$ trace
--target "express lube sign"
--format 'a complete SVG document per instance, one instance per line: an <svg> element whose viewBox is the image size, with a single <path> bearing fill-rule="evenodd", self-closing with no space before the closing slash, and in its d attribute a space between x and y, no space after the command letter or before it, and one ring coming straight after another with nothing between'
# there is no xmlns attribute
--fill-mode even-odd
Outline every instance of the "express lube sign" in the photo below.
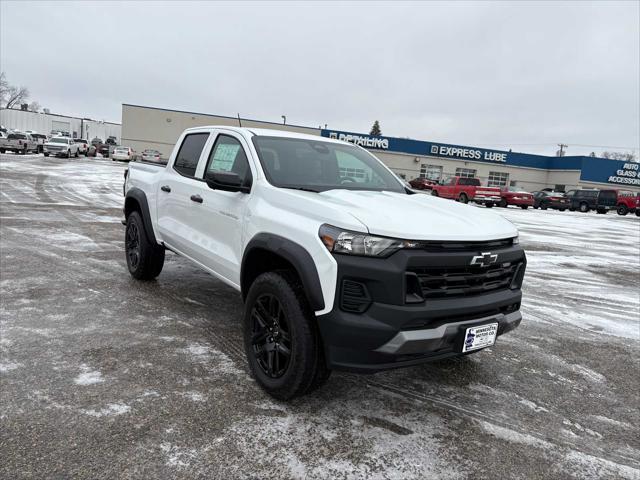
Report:
<svg viewBox="0 0 640 480"><path fill-rule="evenodd" d="M507 153L469 148L444 145L435 145L431 145L430 153L432 154L440 156L471 160L481 160L493 162L507 162Z"/></svg>
<svg viewBox="0 0 640 480"><path fill-rule="evenodd" d="M607 182L612 183L636 186L640 186L640 163L625 163L622 167L616 171L615 175L610 175Z"/></svg>

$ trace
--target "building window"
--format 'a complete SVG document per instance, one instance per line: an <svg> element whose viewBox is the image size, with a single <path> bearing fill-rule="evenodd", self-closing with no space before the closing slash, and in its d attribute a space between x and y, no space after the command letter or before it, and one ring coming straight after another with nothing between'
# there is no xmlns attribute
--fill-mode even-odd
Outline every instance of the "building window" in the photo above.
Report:
<svg viewBox="0 0 640 480"><path fill-rule="evenodd" d="M503 187L507 186L508 182L509 174L505 172L489 172L488 183L487 185L491 187Z"/></svg>
<svg viewBox="0 0 640 480"><path fill-rule="evenodd" d="M422 164L420 169L420 173L419 177L437 181L442 177L442 172L443 168L442 166L434 165Z"/></svg>
<svg viewBox="0 0 640 480"><path fill-rule="evenodd" d="M474 178L476 175L477 170L473 169L461 168L457 168L456 167L455 176L459 177L468 178Z"/></svg>
<svg viewBox="0 0 640 480"><path fill-rule="evenodd" d="M554 191L559 192L565 192L566 185L560 184L556 184L554 188Z"/></svg>

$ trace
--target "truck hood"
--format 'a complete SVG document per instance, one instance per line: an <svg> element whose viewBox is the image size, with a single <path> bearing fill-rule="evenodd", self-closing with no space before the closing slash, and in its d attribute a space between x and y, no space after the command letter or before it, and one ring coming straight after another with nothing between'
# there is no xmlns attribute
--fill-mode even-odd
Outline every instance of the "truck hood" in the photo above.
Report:
<svg viewBox="0 0 640 480"><path fill-rule="evenodd" d="M321 212L327 223L331 223L331 218L340 218L346 213L353 217L365 226L371 234L415 240L447 240L483 241L514 237L519 233L513 224L498 214L483 207L467 205L425 194L407 194L387 192L360 191L336 189L318 193L289 190L289 194L298 198L297 202L288 202L290 207L295 203L297 209L304 209L315 217Z"/></svg>

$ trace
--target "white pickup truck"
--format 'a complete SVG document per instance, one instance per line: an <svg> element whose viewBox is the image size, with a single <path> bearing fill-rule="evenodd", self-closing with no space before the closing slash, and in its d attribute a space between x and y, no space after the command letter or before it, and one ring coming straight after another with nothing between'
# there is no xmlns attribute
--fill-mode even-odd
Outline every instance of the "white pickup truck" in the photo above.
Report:
<svg viewBox="0 0 640 480"><path fill-rule="evenodd" d="M124 180L125 250L129 273L138 280L152 280L162 272L166 248L182 256L240 292L245 303L243 318L245 348L252 375L267 392L285 400L312 391L327 379L332 369L371 371L400 367L477 351L494 344L496 337L516 328L520 322L521 287L527 261L514 225L487 209L452 202L410 190L385 165L365 149L341 141L282 131L212 126L187 129L180 137L166 165L132 161Z"/></svg>

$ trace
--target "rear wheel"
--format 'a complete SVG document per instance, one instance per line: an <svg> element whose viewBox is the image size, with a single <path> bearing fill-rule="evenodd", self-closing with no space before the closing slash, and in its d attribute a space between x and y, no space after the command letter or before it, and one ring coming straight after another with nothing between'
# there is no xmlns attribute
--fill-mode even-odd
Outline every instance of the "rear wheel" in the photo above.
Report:
<svg viewBox="0 0 640 480"><path fill-rule="evenodd" d="M583 213L586 213L590 211L588 204L585 202L581 202L579 206L579 211Z"/></svg>
<svg viewBox="0 0 640 480"><path fill-rule="evenodd" d="M617 207L617 211L618 215L626 216L629 212L629 210L627 206L623 204L622 204Z"/></svg>
<svg viewBox="0 0 640 480"><path fill-rule="evenodd" d="M252 375L263 389L275 398L286 400L305 394L318 387L327 380L330 374L323 355L323 345L315 324L315 319L302 290L302 286L294 275L286 271L264 273L257 278L252 285L247 296L243 321L245 349Z"/></svg>
<svg viewBox="0 0 640 480"><path fill-rule="evenodd" d="M567 209L563 208L560 208L559 211L561 212L563 212Z"/></svg>
<svg viewBox="0 0 640 480"><path fill-rule="evenodd" d="M130 274L135 278L139 280L151 280L158 276L162 270L165 257L165 251L163 247L152 243L148 240L143 221L139 212L135 211L127 216L125 236L125 249L127 264Z"/></svg>
<svg viewBox="0 0 640 480"><path fill-rule="evenodd" d="M431 190L431 195L434 196L438 197L439 195L437 191L435 190Z"/></svg>
<svg viewBox="0 0 640 480"><path fill-rule="evenodd" d="M74 157L77 158L79 157L79 152L80 151L76 150Z"/></svg>
<svg viewBox="0 0 640 480"><path fill-rule="evenodd" d="M491 208L495 205L492 203L486 203L485 206L487 208Z"/></svg>
<svg viewBox="0 0 640 480"><path fill-rule="evenodd" d="M635 215L639 217L640 217L640 208L637 208L635 212Z"/></svg>
<svg viewBox="0 0 640 480"><path fill-rule="evenodd" d="M541 204L540 207L542 210L546 210L548 209L547 205L545 205Z"/></svg>
<svg viewBox="0 0 640 480"><path fill-rule="evenodd" d="M596 210L598 214L607 214L607 209L603 208L597 208Z"/></svg>
<svg viewBox="0 0 640 480"><path fill-rule="evenodd" d="M527 208L528 210L528 205L521 205L521 208L526 210Z"/></svg>
<svg viewBox="0 0 640 480"><path fill-rule="evenodd" d="M498 206L504 208L506 208L508 205L508 203L506 199L504 198L502 198L499 203Z"/></svg>
<svg viewBox="0 0 640 480"><path fill-rule="evenodd" d="M49 153L45 152L44 155L46 157L50 156L49 155Z"/></svg>

